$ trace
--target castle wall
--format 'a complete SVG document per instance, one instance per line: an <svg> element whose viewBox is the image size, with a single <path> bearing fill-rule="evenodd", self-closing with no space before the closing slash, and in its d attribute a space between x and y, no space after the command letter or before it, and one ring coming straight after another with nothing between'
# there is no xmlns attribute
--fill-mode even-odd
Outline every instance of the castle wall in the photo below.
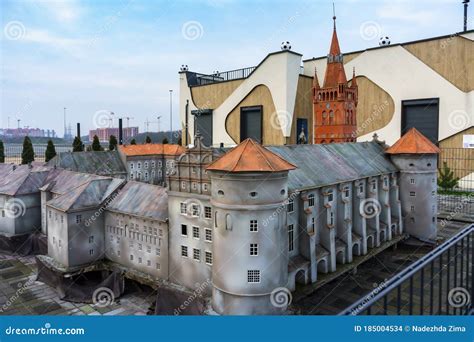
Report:
<svg viewBox="0 0 474 342"><path fill-rule="evenodd" d="M168 279L168 224L155 220L114 212L107 210L105 213L105 257L108 259L130 268L138 270L154 277L166 280Z"/></svg>

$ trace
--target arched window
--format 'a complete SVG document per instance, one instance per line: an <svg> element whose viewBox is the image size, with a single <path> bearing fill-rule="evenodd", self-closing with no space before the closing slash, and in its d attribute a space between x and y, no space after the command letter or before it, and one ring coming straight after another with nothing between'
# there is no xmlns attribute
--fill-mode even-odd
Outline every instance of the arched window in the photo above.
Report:
<svg viewBox="0 0 474 342"><path fill-rule="evenodd" d="M334 112L331 110L329 113L329 124L332 124L330 125L334 124Z"/></svg>
<svg viewBox="0 0 474 342"><path fill-rule="evenodd" d="M322 125L326 125L327 124L326 120L327 122L327 115L326 111L323 111L322 114Z"/></svg>

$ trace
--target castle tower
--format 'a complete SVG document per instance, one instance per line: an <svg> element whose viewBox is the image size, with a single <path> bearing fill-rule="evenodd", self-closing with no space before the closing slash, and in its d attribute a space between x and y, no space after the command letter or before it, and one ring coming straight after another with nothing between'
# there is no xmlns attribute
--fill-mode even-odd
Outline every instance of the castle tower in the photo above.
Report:
<svg viewBox="0 0 474 342"><path fill-rule="evenodd" d="M213 246L214 262L212 270L212 307L218 314L236 315L273 314L282 313L287 307L275 302L272 297L276 289L284 288L288 281L288 233L286 225L286 210L284 204L288 197L287 179L288 171L296 167L250 139L246 139L235 148L207 167L211 182L211 202L214 213L214 239Z"/></svg>
<svg viewBox="0 0 474 342"><path fill-rule="evenodd" d="M320 87L316 71L314 76L313 87L314 134L314 143L352 142L356 140L356 132L357 128L356 119L356 110L358 99L358 88L355 76L355 68L353 71L353 76L350 85L346 78L343 62L343 56L340 50L336 29L335 16L333 16L334 26L332 39L329 53L327 57L327 66L325 74L323 86Z"/></svg>
<svg viewBox="0 0 474 342"><path fill-rule="evenodd" d="M415 128L412 128L392 146L385 152L391 155L392 162L397 166L400 171L399 188L400 186L400 198L402 206L402 213L404 229L410 235L424 241L434 241L437 234L437 201L436 197L437 185L437 155L439 151L438 147L433 144Z"/></svg>

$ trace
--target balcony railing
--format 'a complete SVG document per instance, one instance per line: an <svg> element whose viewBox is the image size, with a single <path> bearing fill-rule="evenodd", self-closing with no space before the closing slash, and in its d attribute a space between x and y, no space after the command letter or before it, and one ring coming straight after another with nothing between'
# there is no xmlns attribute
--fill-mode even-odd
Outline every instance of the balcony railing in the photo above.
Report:
<svg viewBox="0 0 474 342"><path fill-rule="evenodd" d="M222 72L218 72L210 75L192 72L188 72L188 85L193 86L206 85L220 82L241 79L247 78L256 68L256 66L250 67L239 69Z"/></svg>
<svg viewBox="0 0 474 342"><path fill-rule="evenodd" d="M468 315L473 313L474 281L474 224L472 224L420 259L340 313L340 315L449 315Z"/></svg>

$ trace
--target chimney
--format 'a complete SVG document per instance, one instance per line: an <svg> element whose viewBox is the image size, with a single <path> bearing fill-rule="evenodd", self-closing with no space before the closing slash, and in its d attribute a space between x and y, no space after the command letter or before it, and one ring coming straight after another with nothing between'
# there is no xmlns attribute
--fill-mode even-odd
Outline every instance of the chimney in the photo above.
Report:
<svg viewBox="0 0 474 342"><path fill-rule="evenodd" d="M123 131L122 122L122 118L119 118L118 126L119 124L118 131L118 144L121 145L123 144Z"/></svg>

